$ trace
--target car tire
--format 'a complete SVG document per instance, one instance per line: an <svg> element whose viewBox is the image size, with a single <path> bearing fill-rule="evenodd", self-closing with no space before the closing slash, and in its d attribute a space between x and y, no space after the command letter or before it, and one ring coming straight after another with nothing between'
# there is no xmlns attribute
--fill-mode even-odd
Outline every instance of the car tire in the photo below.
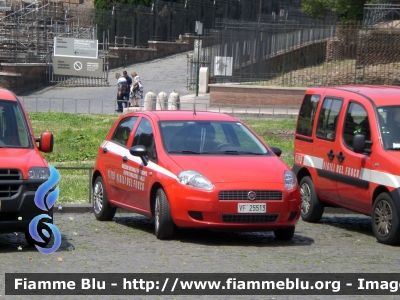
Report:
<svg viewBox="0 0 400 300"><path fill-rule="evenodd" d="M96 179L93 186L93 211L96 218L101 221L108 221L112 220L116 212L116 208L111 207L110 203L109 203L107 194L103 179L100 175Z"/></svg>
<svg viewBox="0 0 400 300"><path fill-rule="evenodd" d="M398 245L400 242L400 231L399 212L394 203L391 197L388 193L382 193L377 196L374 202L372 212L372 228L374 235L380 243L391 245Z"/></svg>
<svg viewBox="0 0 400 300"><path fill-rule="evenodd" d="M154 219L155 227L155 234L158 239L163 240L171 239L174 236L175 226L172 219L169 203L166 195L163 189L159 188L157 191L155 199Z"/></svg>
<svg viewBox="0 0 400 300"><path fill-rule="evenodd" d="M316 222L320 221L324 211L324 205L318 198L312 180L309 176L304 176L300 182L301 204L301 214L302 220L309 222Z"/></svg>
<svg viewBox="0 0 400 300"><path fill-rule="evenodd" d="M291 227L284 228L280 228L280 229L274 231L274 234L276 239L281 241L290 240L293 238L295 230L295 226L291 226Z"/></svg>

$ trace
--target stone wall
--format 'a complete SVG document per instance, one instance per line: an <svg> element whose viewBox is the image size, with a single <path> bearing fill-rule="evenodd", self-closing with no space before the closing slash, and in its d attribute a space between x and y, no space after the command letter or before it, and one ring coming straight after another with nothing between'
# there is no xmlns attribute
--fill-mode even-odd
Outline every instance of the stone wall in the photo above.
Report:
<svg viewBox="0 0 400 300"><path fill-rule="evenodd" d="M357 54L357 65L384 64L400 61L400 29L374 29L366 31L360 31L360 40L358 49Z"/></svg>
<svg viewBox="0 0 400 300"><path fill-rule="evenodd" d="M0 64L0 87L2 87L10 90L16 94L18 94L36 89L44 85L46 81L46 64L25 64L5 63Z"/></svg>
<svg viewBox="0 0 400 300"><path fill-rule="evenodd" d="M274 87L268 86L239 85L209 84L210 96L210 105L225 104L261 105L274 106L292 108L299 108L307 88Z"/></svg>
<svg viewBox="0 0 400 300"><path fill-rule="evenodd" d="M156 50L156 58L164 57L172 54L184 52L188 51L194 48L192 47L187 43L172 42L154 41L149 41L149 49L153 49Z"/></svg>
<svg viewBox="0 0 400 300"><path fill-rule="evenodd" d="M258 60L253 63L249 63L239 69L233 70L233 75L246 74L246 73L253 74L258 74L275 75L290 71L315 65L325 61L326 49L326 41L322 41L296 47L281 53L276 54L267 58Z"/></svg>

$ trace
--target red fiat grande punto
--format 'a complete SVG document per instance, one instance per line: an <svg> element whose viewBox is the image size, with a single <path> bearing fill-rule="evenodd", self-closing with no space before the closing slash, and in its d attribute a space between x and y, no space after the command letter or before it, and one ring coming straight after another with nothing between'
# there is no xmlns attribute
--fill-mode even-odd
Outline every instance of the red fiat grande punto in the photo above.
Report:
<svg viewBox="0 0 400 300"><path fill-rule="evenodd" d="M155 219L155 236L160 239L170 239L178 227L192 228L225 229L247 231L274 231L276 239L287 240L292 238L300 215L300 207L301 199L296 179L290 168L279 158L282 150L268 146L256 134L238 119L224 114L207 112L181 111L143 111L123 115L117 120L100 146L93 175L94 213L98 220L105 221L113 218L118 207Z"/></svg>

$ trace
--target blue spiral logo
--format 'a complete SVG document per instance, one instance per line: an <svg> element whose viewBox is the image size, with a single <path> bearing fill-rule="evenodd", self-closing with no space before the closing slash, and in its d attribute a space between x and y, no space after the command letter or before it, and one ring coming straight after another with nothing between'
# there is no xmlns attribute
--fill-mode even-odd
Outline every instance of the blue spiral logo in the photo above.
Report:
<svg viewBox="0 0 400 300"><path fill-rule="evenodd" d="M42 228L41 232L48 240L51 236L52 232L54 236L54 245L50 248L45 248L38 245L34 246L43 254L50 254L56 251L60 247L61 243L61 235L59 230L56 226L51 223L47 222L41 222L42 219L52 219L52 217L47 214L41 214L32 219L29 225L29 232L32 238L39 243L45 243L45 242L38 232L39 225L43 227L43 224L47 226L47 230L46 228ZM56 184L60 178L60 174L53 166L49 164L50 176L47 181L40 185L37 191L36 191L34 200L36 206L44 211L49 211L54 205L58 197L59 193L59 187L57 186L53 191L49 192Z"/></svg>

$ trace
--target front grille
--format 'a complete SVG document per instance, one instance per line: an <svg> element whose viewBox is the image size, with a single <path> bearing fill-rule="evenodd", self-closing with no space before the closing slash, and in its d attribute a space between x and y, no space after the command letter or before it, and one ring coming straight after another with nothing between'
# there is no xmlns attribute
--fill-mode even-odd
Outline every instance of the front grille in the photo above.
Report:
<svg viewBox="0 0 400 300"><path fill-rule="evenodd" d="M270 223L274 222L278 219L279 215L280 214L222 214L222 220L227 223Z"/></svg>
<svg viewBox="0 0 400 300"><path fill-rule="evenodd" d="M14 183L13 181L21 180L22 178L22 174L20 170L16 169L0 169L0 198L10 198L17 194L18 193L21 186L20 183Z"/></svg>
<svg viewBox="0 0 400 300"><path fill-rule="evenodd" d="M219 200L223 201L226 200L250 200L248 197L248 193L253 190L233 190L229 191L220 191L219 194ZM256 197L254 200L282 200L282 192L280 191L268 190L254 190Z"/></svg>

